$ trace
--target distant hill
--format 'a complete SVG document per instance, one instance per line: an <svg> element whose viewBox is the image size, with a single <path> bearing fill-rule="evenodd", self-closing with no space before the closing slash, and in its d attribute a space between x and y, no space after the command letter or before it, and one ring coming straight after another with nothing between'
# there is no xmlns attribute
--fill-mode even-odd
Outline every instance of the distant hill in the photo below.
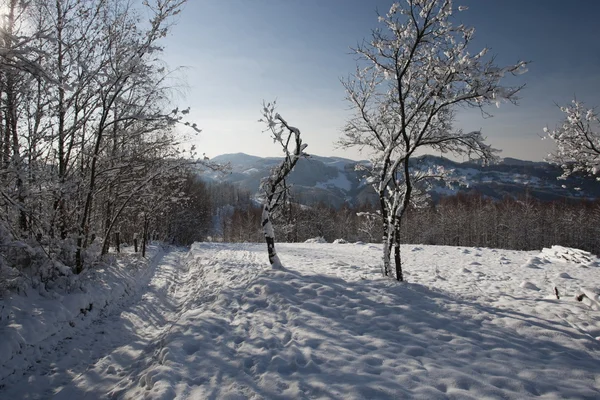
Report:
<svg viewBox="0 0 600 400"><path fill-rule="evenodd" d="M556 180L561 173L559 167L543 162L524 161L511 158L506 158L500 163L485 167L473 162L458 163L442 157L426 155L415 159L416 164L432 166L440 166L447 170L452 170L455 177L461 177L463 184L454 184L449 186L439 183L429 191L435 201L441 196L465 192L477 191L491 198L500 199L506 196L519 197L528 192L530 196L542 200L554 200L568 198L585 198L594 199L600 197L600 184L591 178L576 177L565 180ZM353 204L375 201L375 195L371 187L366 183L361 171L356 171L355 166L368 161L357 161L339 157L322 157L313 155L306 159L301 159L287 181L293 186L292 192L298 202L305 204L323 202L337 207L346 202ZM213 158L214 162L231 165L230 173L221 174L213 173L202 173L201 178L210 181L230 182L254 193L258 191L261 179L269 175L270 170L280 162L281 158L269 157L263 158L242 153L220 155Z"/></svg>

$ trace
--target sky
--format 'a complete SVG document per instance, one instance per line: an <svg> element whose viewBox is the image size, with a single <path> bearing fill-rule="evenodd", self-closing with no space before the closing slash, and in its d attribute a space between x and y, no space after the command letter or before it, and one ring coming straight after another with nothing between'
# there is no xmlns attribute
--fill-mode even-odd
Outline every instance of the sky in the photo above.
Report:
<svg viewBox="0 0 600 400"><path fill-rule="evenodd" d="M259 122L262 101L277 100L279 112L288 122L301 130L308 153L357 159L368 158L356 149L341 149L336 144L345 121L351 114L340 79L348 76L357 65L350 48L370 36L371 30L378 27L377 12L385 13L393 1L374 0L189 0L164 42L165 50L163 56L170 68L179 68L176 73L178 90L172 101L180 106L191 108L190 118L204 131L188 140L209 157L227 153L242 152L259 156L279 156L282 152L272 141ZM553 149L553 142L541 139L544 126L555 127L563 117L557 105L569 103L574 97L592 107L600 105L600 43L598 39L597 16L600 12L600 2L593 0L458 0L454 4L467 6L469 10L456 14L457 20L476 29L472 53L488 47L500 66L516 63L520 60L530 61L528 73L510 83L525 83L518 106L507 104L487 109L494 118L483 118L479 110L460 110L455 126L466 131L481 129L491 145L503 151L499 156L538 161L544 159Z"/></svg>

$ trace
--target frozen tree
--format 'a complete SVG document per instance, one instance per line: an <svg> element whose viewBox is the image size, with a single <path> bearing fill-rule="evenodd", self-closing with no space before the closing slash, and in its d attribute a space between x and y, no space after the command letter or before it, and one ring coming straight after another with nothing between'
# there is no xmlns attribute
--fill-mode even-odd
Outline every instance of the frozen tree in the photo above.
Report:
<svg viewBox="0 0 600 400"><path fill-rule="evenodd" d="M482 107L492 103L498 105L504 101L515 102L520 87L501 86L500 82L505 75L525 72L526 62L521 62L505 67L496 67L493 57L487 57L487 48L473 54L469 50L475 29L453 23L453 0L408 0L405 5L394 3L387 14L378 18L383 28L374 31L371 40L353 49L358 57L356 72L343 82L354 114L345 126L341 142L344 147L357 147L368 152L371 157L371 164L366 166L368 179L378 195L383 225L383 275L391 275L390 260L393 251L397 280L403 280L399 245L401 220L419 183L430 178L427 174L412 168L410 161L418 151L426 149L437 152L480 157L486 159L494 158L494 150L485 143L481 131L465 132L453 126L457 107Z"/></svg>
<svg viewBox="0 0 600 400"><path fill-rule="evenodd" d="M596 176L600 181L600 122L596 110L587 108L583 103L574 99L570 105L559 108L566 115L561 125L554 130L544 129L548 137L555 141L557 147L557 151L550 156L550 160L560 165L564 172L562 177L566 177L575 172L582 172L589 175Z"/></svg>
<svg viewBox="0 0 600 400"><path fill-rule="evenodd" d="M174 129L175 124L185 124L197 132L195 125L183 120L189 111L171 105L173 73L160 59L161 43L186 0L151 0L140 2L132 0L0 0L0 31L0 179L0 226L7 228L2 231L15 246L26 243L51 260L75 267L78 273L98 255L108 252L111 233L136 224L135 215L160 210L165 221L187 201L181 191L190 167L192 155L179 150L180 133ZM5 257L4 246L0 251L0 257ZM149 224L159 224L154 220L149 218Z"/></svg>
<svg viewBox="0 0 600 400"><path fill-rule="evenodd" d="M277 166L272 169L270 176L264 179L261 183L261 188L264 197L263 200L262 222L263 231L267 245L269 260L273 268L283 268L275 249L275 237L272 219L272 214L278 206L280 206L288 191L286 183L286 178L297 163L300 158L307 155L303 152L308 145L302 143L299 129L289 125L279 114L275 112L275 102L264 104L262 112L263 118L258 122L263 122L267 125L267 129L271 134L273 141L281 145L284 155L284 160Z"/></svg>
<svg viewBox="0 0 600 400"><path fill-rule="evenodd" d="M150 15L148 26L137 24L138 16L130 2L117 3L115 7L102 8L103 31L107 37L98 44L100 72L94 77L99 88L95 96L95 108L86 139L88 143L85 178L81 212L77 221L78 229L76 263L79 272L82 266L82 250L88 246L91 233L90 228L90 220L93 210L96 205L95 197L99 190L100 179L104 168L101 155L118 156L118 152L110 150L111 143L119 143L125 138L135 143L143 136L148 137L169 130L180 112L177 108L170 113L164 113L167 90L165 82L167 72L157 61L156 57L162 50L158 42L167 34L172 18L180 12L185 0L155 0L143 2ZM142 177L142 182L148 178Z"/></svg>

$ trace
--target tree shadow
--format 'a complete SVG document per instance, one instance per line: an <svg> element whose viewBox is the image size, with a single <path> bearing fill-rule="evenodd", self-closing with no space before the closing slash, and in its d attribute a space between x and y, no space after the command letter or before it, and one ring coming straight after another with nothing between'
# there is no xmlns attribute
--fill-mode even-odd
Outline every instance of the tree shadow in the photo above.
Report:
<svg viewBox="0 0 600 400"><path fill-rule="evenodd" d="M177 305L164 293L165 287L148 287L152 298L161 303L142 302L132 305L130 319L123 312L111 317L105 343L98 343L98 358L110 352L110 357L97 364L95 369L83 368L84 384L68 386L57 398L85 398L180 397L215 399L226 398L250 398L287 399L291 398L370 399L426 398L431 399L464 398L525 398L541 396L559 398L600 398L596 375L599 344L581 332L541 316L498 307L420 285L378 279L349 282L335 276L303 274L288 270L266 270L243 287L222 286L212 295L191 303L180 319L153 342L140 340L138 329L140 320L156 325L166 324L162 310L176 310ZM72 370L54 375L55 387L66 384L74 378ZM114 377L107 377L107 368L113 368ZM93 352L93 343L84 351ZM230 270L241 266L232 262ZM66 345L61 351L73 351ZM83 353L82 359L94 358Z"/></svg>
<svg viewBox="0 0 600 400"><path fill-rule="evenodd" d="M148 386L148 394L156 387L169 387L174 395L176 386L190 397L213 399L230 397L249 398L254 396L271 399L314 398L346 399L357 398L522 398L544 396L566 398L600 398L600 393L595 378L599 361L597 344L581 333L541 317L495 307L415 284L399 284L385 280L346 281L337 277L301 274L296 272L267 270L243 289L223 288L214 300L187 311L182 319L164 339L165 356L141 372L141 376L153 376L153 384ZM510 322L509 326L501 326L494 323L498 317Z"/></svg>

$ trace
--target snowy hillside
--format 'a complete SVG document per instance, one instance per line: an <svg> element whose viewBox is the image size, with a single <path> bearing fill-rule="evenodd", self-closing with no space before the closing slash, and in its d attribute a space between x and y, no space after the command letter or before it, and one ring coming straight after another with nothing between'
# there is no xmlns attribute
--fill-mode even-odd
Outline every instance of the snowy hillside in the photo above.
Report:
<svg viewBox="0 0 600 400"><path fill-rule="evenodd" d="M35 318L50 326L59 318L27 305L26 297L5 299L3 315L12 315L0 330L4 356L0 398L42 398L77 399L89 398L146 399L397 399L401 398L444 399L600 398L600 314L598 300L600 262L584 252L558 248L534 252L434 246L404 246L408 284L379 277L380 246L365 244L281 244L279 248L285 271L269 269L263 244L195 244L190 251L174 250L159 254L128 297L110 310L95 315L92 323L84 323L86 315L77 315L47 343L6 342ZM73 294L60 299L68 305ZM586 293L581 303L574 297Z"/></svg>
<svg viewBox="0 0 600 400"><path fill-rule="evenodd" d="M288 181L293 185L293 192L299 202L305 204L322 201L337 207L345 202L354 202L357 198L365 196L364 192L368 189L355 169L356 161L335 157L326 157L312 156L307 159L301 159L295 169L291 174ZM211 160L217 163L228 164L232 167L230 173L225 175L214 173L200 176L206 179L234 183L253 193L257 192L262 178L269 175L271 169L278 164L281 160L277 158L263 158L247 155L243 153L220 155Z"/></svg>
<svg viewBox="0 0 600 400"><path fill-rule="evenodd" d="M542 200L550 200L568 197L579 198L600 198L600 188L593 179L572 177L565 181L556 179L562 174L558 168L542 162L524 161L508 158L498 164L485 167L472 163L457 163L441 157L423 156L415 159L415 163L437 166L442 166L447 170L452 170L454 176L464 182L449 188L441 184L434 187L431 192L434 199L442 195L451 195L463 191L476 190L492 198L501 199L506 195L516 197L527 192L532 196ZM302 159L290 176L289 180L294 186L293 190L299 202L305 204L321 201L336 206L349 202L355 204L375 200L374 194L359 172L355 171L355 165L367 161L357 161L336 157L322 157L313 155L308 159ZM206 179L234 183L254 193L258 191L260 180L269 174L270 169L281 160L277 158L262 158L241 153L216 156L214 162L231 165L231 172L225 175L213 174L201 175Z"/></svg>

